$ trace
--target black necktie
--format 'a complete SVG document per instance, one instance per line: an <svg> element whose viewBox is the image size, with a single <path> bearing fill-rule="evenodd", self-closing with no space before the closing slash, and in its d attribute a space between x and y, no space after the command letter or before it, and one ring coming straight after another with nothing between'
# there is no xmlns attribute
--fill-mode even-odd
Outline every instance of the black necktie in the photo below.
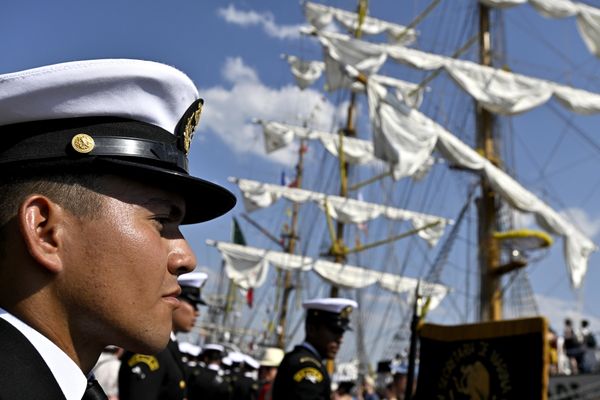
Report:
<svg viewBox="0 0 600 400"><path fill-rule="evenodd" d="M106 395L96 379L93 379L88 381L86 390L81 400L108 400Z"/></svg>

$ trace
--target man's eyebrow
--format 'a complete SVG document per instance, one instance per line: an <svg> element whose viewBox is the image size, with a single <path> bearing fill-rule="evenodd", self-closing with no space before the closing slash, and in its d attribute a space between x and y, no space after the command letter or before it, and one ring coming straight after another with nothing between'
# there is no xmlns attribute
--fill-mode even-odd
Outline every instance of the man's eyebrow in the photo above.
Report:
<svg viewBox="0 0 600 400"><path fill-rule="evenodd" d="M154 207L160 207L168 209L170 218L175 219L182 219L184 215L184 211L179 205L175 204L171 201L163 198L150 198L140 204L142 206L147 208Z"/></svg>

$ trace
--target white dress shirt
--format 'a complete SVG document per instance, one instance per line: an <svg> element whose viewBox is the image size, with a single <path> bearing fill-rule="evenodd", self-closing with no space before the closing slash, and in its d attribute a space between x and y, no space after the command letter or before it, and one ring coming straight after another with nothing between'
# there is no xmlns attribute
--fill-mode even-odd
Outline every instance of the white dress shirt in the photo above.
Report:
<svg viewBox="0 0 600 400"><path fill-rule="evenodd" d="M9 323L24 335L38 352L49 368L60 387L64 395L67 400L81 400L87 386L87 379L76 363L57 346L47 338L22 321L6 311L0 308L0 317Z"/></svg>

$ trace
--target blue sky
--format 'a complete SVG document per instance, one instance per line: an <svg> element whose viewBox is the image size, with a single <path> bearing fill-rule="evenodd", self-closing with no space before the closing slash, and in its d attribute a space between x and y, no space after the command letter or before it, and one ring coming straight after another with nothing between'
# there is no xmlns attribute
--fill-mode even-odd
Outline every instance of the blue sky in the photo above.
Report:
<svg viewBox="0 0 600 400"><path fill-rule="evenodd" d="M287 66L278 56L283 53L318 59L321 51L312 40L298 36L297 27L305 21L297 1L268 0L258 1L126 1L108 0L100 2L58 0L50 2L23 0L4 3L0 19L0 74L64 61L99 58L141 58L172 64L193 78L207 102L191 154L191 172L229 187L237 196L238 190L227 181L227 176L238 176L278 183L282 170L292 175L294 155L289 151L275 153L269 161L262 150L262 139L257 127L249 122L252 117L299 121L320 104L315 124L323 128L330 127L343 116L344 100L332 95L322 102L320 93L313 89L300 92L294 85ZM502 122L503 130L510 133L500 144L507 153L506 164L524 185L569 217L599 244L600 240L600 195L598 117L573 115L551 102L535 110ZM504 12L505 64L515 71L600 93L599 60L588 53L577 32L574 19L546 20L526 5ZM562 242L558 239L552 250L542 259L530 265L530 278L542 312L550 317L557 329L565 316L576 316L580 310L592 319L592 327L600 327L600 314L594 306L600 302L600 293L594 289L600 278L597 255L592 256L584 289L576 294L569 287L562 255ZM422 32L418 48L452 54L452 45L469 30L465 23L474 22L474 1L445 1L418 29ZM441 101L428 103L423 111L472 144L472 128L459 104L470 104L470 99L455 100L456 89L441 76L426 95ZM220 259L218 253L204 244L205 239L229 240L230 216L198 226L184 228L185 232L197 253L200 265L211 274L213 289L219 272ZM448 180L438 188L440 195L425 206L416 198L411 205L421 211L434 213L439 208L443 216L455 218L470 178L464 175L456 180ZM370 0L370 15L398 23L408 24L426 5L419 1ZM422 80L427 74L394 65L383 71L414 82ZM246 225L246 236L256 246L268 243ZM336 0L325 3L350 10L357 6L353 0ZM262 210L256 215L274 230L278 228ZM448 284L463 286L459 278L450 276ZM457 254L455 264L464 267L464 260ZM240 203L231 215L239 215L243 210ZM524 225L531 225L531 220L523 216ZM309 161L319 163L315 155Z"/></svg>

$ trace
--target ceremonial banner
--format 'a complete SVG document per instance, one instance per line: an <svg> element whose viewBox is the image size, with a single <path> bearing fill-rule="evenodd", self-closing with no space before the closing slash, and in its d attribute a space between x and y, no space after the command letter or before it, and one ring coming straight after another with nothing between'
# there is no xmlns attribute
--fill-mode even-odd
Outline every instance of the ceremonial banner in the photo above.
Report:
<svg viewBox="0 0 600 400"><path fill-rule="evenodd" d="M513 400L517 399L542 400L547 399L547 372L548 347L546 338L547 322L543 317L492 322L455 326L424 324L420 330L420 363L416 398L431 400L473 400Z"/></svg>

